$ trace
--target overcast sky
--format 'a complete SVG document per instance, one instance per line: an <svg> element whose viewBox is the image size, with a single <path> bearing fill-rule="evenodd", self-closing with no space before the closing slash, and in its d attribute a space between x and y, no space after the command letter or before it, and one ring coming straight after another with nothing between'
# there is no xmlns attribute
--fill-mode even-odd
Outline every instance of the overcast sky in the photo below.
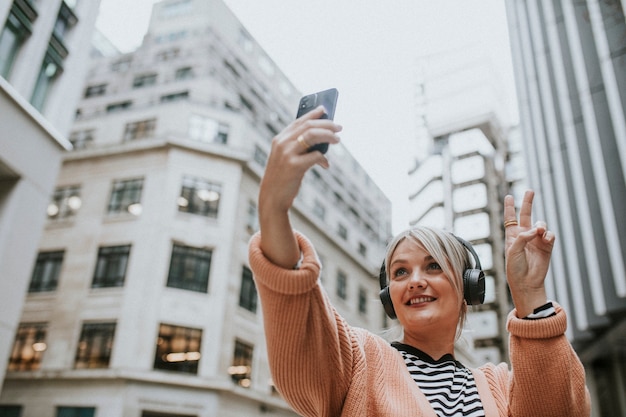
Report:
<svg viewBox="0 0 626 417"><path fill-rule="evenodd" d="M344 126L341 140L393 203L393 232L397 233L408 226L408 171L417 155L415 140L417 134L416 101L417 70L420 57L479 47L490 57L506 89L509 102L515 102L506 16L503 0L325 0L308 1L287 0L224 0L254 38L301 92L305 94L336 86L340 94L335 120ZM139 46L147 28L152 4L157 0L102 0L97 27L125 53Z"/></svg>

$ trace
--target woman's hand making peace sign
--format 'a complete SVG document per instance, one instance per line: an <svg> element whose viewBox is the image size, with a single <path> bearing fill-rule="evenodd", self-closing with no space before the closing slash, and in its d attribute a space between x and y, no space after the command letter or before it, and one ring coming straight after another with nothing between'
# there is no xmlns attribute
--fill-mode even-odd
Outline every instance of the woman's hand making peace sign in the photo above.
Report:
<svg viewBox="0 0 626 417"><path fill-rule="evenodd" d="M525 317L547 302L547 297L544 284L548 269L555 240L555 234L548 230L545 222L541 221L532 224L531 216L534 191L527 191L524 196L518 221L516 215L514 200L510 194L506 196L504 202L505 248L506 273L507 279L515 307L519 318Z"/></svg>

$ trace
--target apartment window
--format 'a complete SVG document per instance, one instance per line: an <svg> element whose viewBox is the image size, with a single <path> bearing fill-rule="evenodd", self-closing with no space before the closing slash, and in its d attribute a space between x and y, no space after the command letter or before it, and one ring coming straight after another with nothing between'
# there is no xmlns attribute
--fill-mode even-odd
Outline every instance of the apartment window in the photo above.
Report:
<svg viewBox="0 0 626 417"><path fill-rule="evenodd" d="M157 76L157 74L141 74L134 77L133 84L132 83L133 88L139 88L144 87L151 86L156 84Z"/></svg>
<svg viewBox="0 0 626 417"><path fill-rule="evenodd" d="M156 126L156 119L152 118L154 119L149 119L135 122L127 123L125 127L125 130L123 138L124 141L128 141L143 138L152 137L154 134Z"/></svg>
<svg viewBox="0 0 626 417"><path fill-rule="evenodd" d="M324 206L320 201L316 199L314 202L313 210L313 214L320 219L323 220L325 219L326 211L325 207Z"/></svg>
<svg viewBox="0 0 626 417"><path fill-rule="evenodd" d="M248 203L247 215L247 219L246 226L249 233L255 233L259 228L258 210L256 202L253 200L249 200Z"/></svg>
<svg viewBox="0 0 626 417"><path fill-rule="evenodd" d="M0 405L0 417L21 417L22 407L23 406L17 405Z"/></svg>
<svg viewBox="0 0 626 417"><path fill-rule="evenodd" d="M256 313L257 307L257 291L253 279L253 275L251 271L248 267L244 266L242 270L241 285L239 297L239 305L245 309L251 312Z"/></svg>
<svg viewBox="0 0 626 417"><path fill-rule="evenodd" d="M47 349L46 340L47 323L28 323L26 324L20 324L16 332L12 351L9 360L8 371L30 371L39 369L43 353Z"/></svg>
<svg viewBox="0 0 626 417"><path fill-rule="evenodd" d="M249 388L251 384L251 377L253 354L253 345L248 344L237 339L235 342L234 354L232 363L228 370L229 373L234 382L243 387Z"/></svg>
<svg viewBox="0 0 626 417"><path fill-rule="evenodd" d="M2 32L0 34L0 76L8 79L11 70L16 57L21 47L25 41L32 33L32 23L37 18L37 14L32 7L29 2L20 2L14 1L10 10Z"/></svg>
<svg viewBox="0 0 626 417"><path fill-rule="evenodd" d="M40 252L37 257L30 283L29 290L30 293L52 291L56 290L64 255L64 251L55 251L51 252Z"/></svg>
<svg viewBox="0 0 626 417"><path fill-rule="evenodd" d="M70 134L69 140L72 144L75 149L82 149L88 147L94 141L94 137L95 129L84 129L86 130L75 131Z"/></svg>
<svg viewBox="0 0 626 417"><path fill-rule="evenodd" d="M255 145L255 149L253 158L255 162L261 166L261 167L265 167L267 162L268 156L267 152L265 152L262 148L257 145Z"/></svg>
<svg viewBox="0 0 626 417"><path fill-rule="evenodd" d="M342 239L347 240L348 232L347 228L342 224L338 224L338 234Z"/></svg>
<svg viewBox="0 0 626 417"><path fill-rule="evenodd" d="M179 211L189 213L200 215L213 218L217 218L221 194L221 186L200 178L185 176L183 179L181 194L177 201L178 203Z"/></svg>
<svg viewBox="0 0 626 417"><path fill-rule="evenodd" d="M113 103L111 104L106 106L106 112L109 113L113 112L122 111L131 107L132 105L132 101L124 101L122 102Z"/></svg>
<svg viewBox="0 0 626 417"><path fill-rule="evenodd" d="M141 206L140 202L143 185L143 178L138 179L120 180L114 181L110 199L108 205L108 214L114 214L129 213L135 215L139 215L141 212Z"/></svg>
<svg viewBox="0 0 626 417"><path fill-rule="evenodd" d="M208 284L212 253L211 250L174 244L173 246L167 284L168 287L200 292L206 293L208 290Z"/></svg>
<svg viewBox="0 0 626 417"><path fill-rule="evenodd" d="M167 50L161 52L156 55L156 59L159 61L167 61L172 60L178 57L180 52L178 48L176 48Z"/></svg>
<svg viewBox="0 0 626 417"><path fill-rule="evenodd" d="M80 186L64 186L56 189L52 197L52 200L47 208L48 219L53 220L69 219L75 216L82 205L82 200L80 196Z"/></svg>
<svg viewBox="0 0 626 417"><path fill-rule="evenodd" d="M119 287L123 286L125 279L125 275L130 252L130 244L123 246L112 246L99 248L97 262L91 288Z"/></svg>
<svg viewBox="0 0 626 417"><path fill-rule="evenodd" d="M61 406L57 408L56 417L95 417L95 407L73 407Z"/></svg>
<svg viewBox="0 0 626 417"><path fill-rule="evenodd" d="M358 251L360 255L365 256L367 255L367 247L365 244L361 243L359 243L358 247Z"/></svg>
<svg viewBox="0 0 626 417"><path fill-rule="evenodd" d="M364 314L368 313L367 312L367 291L362 287L359 288L358 301L358 309L359 313Z"/></svg>
<svg viewBox="0 0 626 417"><path fill-rule="evenodd" d="M197 374L198 365L201 355L200 351L202 335L202 330L200 329L161 324L159 330L159 335L157 340L154 364L154 369L180 372L193 374Z"/></svg>
<svg viewBox="0 0 626 417"><path fill-rule="evenodd" d="M57 38L58 41L62 42L68 30L75 25L78 21L78 19L75 15L71 9L65 2L61 2L61 6L53 29L53 36Z"/></svg>
<svg viewBox="0 0 626 417"><path fill-rule="evenodd" d="M77 349L75 360L75 369L108 368L113 344L116 322L101 322L99 323L84 323L82 329Z"/></svg>
<svg viewBox="0 0 626 417"><path fill-rule="evenodd" d="M160 102L163 103L173 102L176 101L185 100L189 97L189 93L188 91L184 91L182 92L173 93L165 95L164 95L160 97Z"/></svg>
<svg viewBox="0 0 626 417"><path fill-rule="evenodd" d="M129 69L131 65L132 57L128 56L129 57L124 57L121 59L111 64L111 71L116 72L123 72Z"/></svg>
<svg viewBox="0 0 626 417"><path fill-rule="evenodd" d="M192 79L194 76L192 67L184 67L176 70L175 75L175 79L179 81L183 80Z"/></svg>
<svg viewBox="0 0 626 417"><path fill-rule="evenodd" d="M100 84L89 86L86 87L84 94L84 98L86 98L105 95L106 91L107 85L105 82L104 84Z"/></svg>
<svg viewBox="0 0 626 417"><path fill-rule="evenodd" d="M207 143L213 143L226 144L228 139L229 129L228 125L215 120L209 117L194 114L189 117L189 137L196 141Z"/></svg>
<svg viewBox="0 0 626 417"><path fill-rule="evenodd" d="M50 47L46 54L37 79L30 101L33 106L38 110L42 110L52 85L62 71L61 61L60 60L56 53L52 52Z"/></svg>
<svg viewBox="0 0 626 417"><path fill-rule="evenodd" d="M336 295L340 298L344 300L348 299L347 298L347 278L346 274L342 271L338 271L337 275L336 288Z"/></svg>

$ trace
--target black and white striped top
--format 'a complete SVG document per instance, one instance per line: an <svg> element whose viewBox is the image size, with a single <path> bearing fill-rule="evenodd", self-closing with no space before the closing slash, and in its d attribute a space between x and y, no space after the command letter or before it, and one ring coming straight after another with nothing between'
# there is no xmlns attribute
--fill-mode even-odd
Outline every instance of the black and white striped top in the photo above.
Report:
<svg viewBox="0 0 626 417"><path fill-rule="evenodd" d="M453 358L452 354L447 354L438 360L435 360L420 350L405 344L396 342L392 344L402 355L409 371L415 381L428 400L438 416L443 417L480 417L485 415L475 382L471 371Z"/></svg>

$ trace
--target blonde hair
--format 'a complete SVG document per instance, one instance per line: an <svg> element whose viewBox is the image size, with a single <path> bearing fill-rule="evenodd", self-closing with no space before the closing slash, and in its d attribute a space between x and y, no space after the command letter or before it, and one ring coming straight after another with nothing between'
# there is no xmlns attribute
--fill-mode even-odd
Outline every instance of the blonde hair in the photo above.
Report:
<svg viewBox="0 0 626 417"><path fill-rule="evenodd" d="M404 231L399 234L388 244L385 259L385 266L390 264L391 258L397 247L403 240L410 240L420 246L433 257L436 262L441 266L443 272L446 276L451 284L457 295L457 300L460 306L457 325L456 340L460 337L466 319L467 305L464 299L464 295L463 274L465 269L472 268L472 260L466 248L458 240L453 234L439 229L425 226L419 226ZM389 284L389 271L386 267L386 280Z"/></svg>

